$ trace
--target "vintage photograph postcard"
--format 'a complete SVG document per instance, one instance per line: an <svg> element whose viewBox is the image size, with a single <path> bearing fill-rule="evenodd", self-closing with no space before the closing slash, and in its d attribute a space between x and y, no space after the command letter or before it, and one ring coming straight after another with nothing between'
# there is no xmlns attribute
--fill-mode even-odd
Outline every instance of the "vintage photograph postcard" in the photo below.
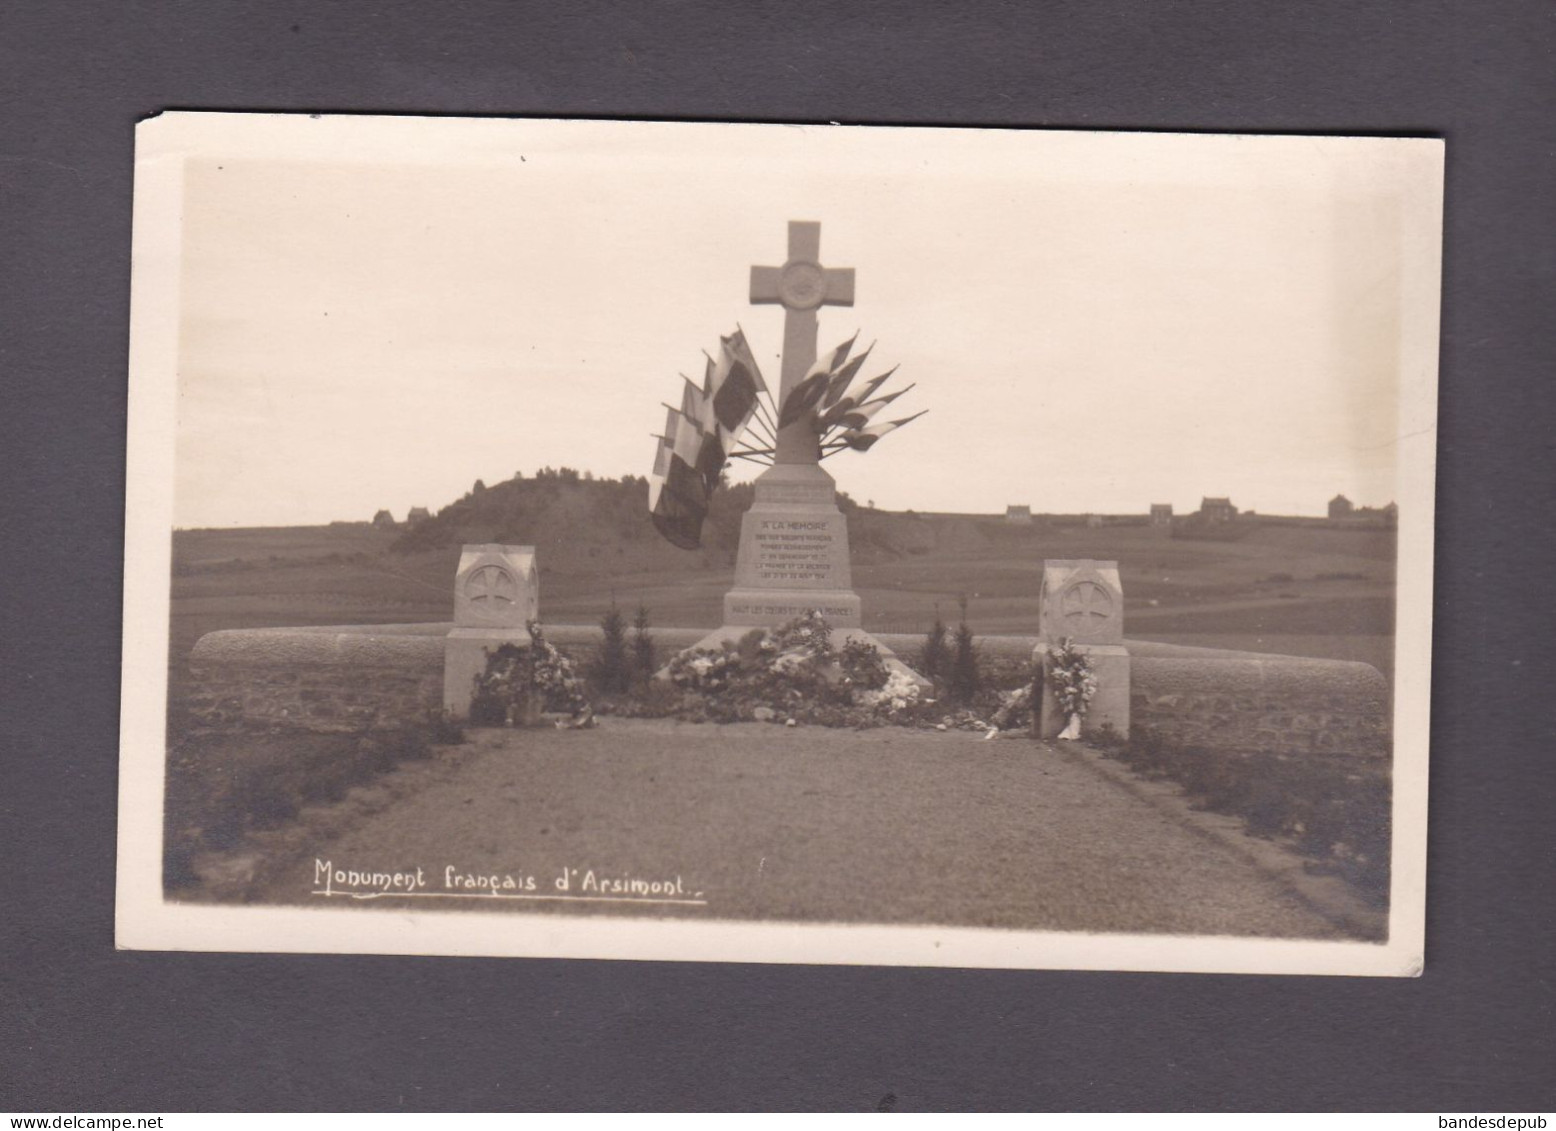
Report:
<svg viewBox="0 0 1556 1131"><path fill-rule="evenodd" d="M117 939L122 948L1413 976L1422 970L1443 144L1427 139L294 115L171 113L140 123L136 140Z"/></svg>

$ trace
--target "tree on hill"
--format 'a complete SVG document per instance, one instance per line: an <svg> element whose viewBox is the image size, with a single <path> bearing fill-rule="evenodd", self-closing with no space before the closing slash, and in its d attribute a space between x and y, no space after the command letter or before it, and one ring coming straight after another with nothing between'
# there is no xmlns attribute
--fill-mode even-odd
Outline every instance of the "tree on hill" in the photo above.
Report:
<svg viewBox="0 0 1556 1131"><path fill-rule="evenodd" d="M501 542L533 545L542 548L550 568L604 568L630 555L650 554L662 567L692 560L663 541L652 525L647 508L648 480L641 476L585 479L575 468L546 468L529 478L515 478L473 491L439 510L435 517L403 530L390 549L398 553L423 552L471 542ZM715 491L703 539L703 555L690 568L700 568L706 563L721 565L732 559L742 517L754 494L749 484L738 484Z"/></svg>

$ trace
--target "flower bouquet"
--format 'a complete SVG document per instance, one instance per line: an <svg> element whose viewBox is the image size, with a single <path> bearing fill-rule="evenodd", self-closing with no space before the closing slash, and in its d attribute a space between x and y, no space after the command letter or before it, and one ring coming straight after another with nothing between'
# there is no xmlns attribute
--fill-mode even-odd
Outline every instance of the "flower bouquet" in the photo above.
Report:
<svg viewBox="0 0 1556 1131"><path fill-rule="evenodd" d="M571 661L546 639L539 625L531 620L526 626L532 641L527 648L505 643L489 655L486 670L476 676L471 711L472 721L489 725L532 726L540 722L543 711L566 712L570 717L567 726L586 727L593 724L593 711Z"/></svg>
<svg viewBox="0 0 1556 1131"><path fill-rule="evenodd" d="M1070 637L1048 648L1046 682L1060 709L1069 720L1058 738L1071 740L1080 738L1081 720L1097 690L1097 679L1089 657L1077 647Z"/></svg>

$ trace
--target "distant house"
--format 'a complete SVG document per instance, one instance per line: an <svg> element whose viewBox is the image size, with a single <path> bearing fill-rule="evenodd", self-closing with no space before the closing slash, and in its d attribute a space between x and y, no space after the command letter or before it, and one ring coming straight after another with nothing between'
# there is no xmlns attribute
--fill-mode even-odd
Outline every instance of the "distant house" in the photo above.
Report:
<svg viewBox="0 0 1556 1131"><path fill-rule="evenodd" d="M1230 501L1229 497L1203 497L1198 514L1205 521L1211 523L1229 522L1237 516L1237 510Z"/></svg>
<svg viewBox="0 0 1556 1131"><path fill-rule="evenodd" d="M1015 525L1032 525L1033 517L1029 505L1008 505L1005 515L1005 523Z"/></svg>
<svg viewBox="0 0 1556 1131"><path fill-rule="evenodd" d="M1101 515L1095 514L1087 514L1085 520L1087 528L1099 528L1103 526L1103 519Z"/></svg>
<svg viewBox="0 0 1556 1131"><path fill-rule="evenodd" d="M407 516L407 525L414 525L430 519L430 514L427 508L422 506L417 506L410 509Z"/></svg>
<svg viewBox="0 0 1556 1131"><path fill-rule="evenodd" d="M1348 517L1368 525L1392 527L1397 525L1398 517L1398 507L1396 503L1392 502L1381 508L1368 506L1354 508Z"/></svg>
<svg viewBox="0 0 1556 1131"><path fill-rule="evenodd" d="M396 523L390 511L386 509L380 509L375 514L372 521L372 525L376 528L394 528Z"/></svg>
<svg viewBox="0 0 1556 1131"><path fill-rule="evenodd" d="M1173 517L1173 508L1171 503L1165 504L1151 504L1149 512L1151 526L1171 526Z"/></svg>
<svg viewBox="0 0 1556 1131"><path fill-rule="evenodd" d="M1354 510L1354 505L1344 494L1337 494L1328 504L1328 518L1333 519L1341 519L1350 517Z"/></svg>

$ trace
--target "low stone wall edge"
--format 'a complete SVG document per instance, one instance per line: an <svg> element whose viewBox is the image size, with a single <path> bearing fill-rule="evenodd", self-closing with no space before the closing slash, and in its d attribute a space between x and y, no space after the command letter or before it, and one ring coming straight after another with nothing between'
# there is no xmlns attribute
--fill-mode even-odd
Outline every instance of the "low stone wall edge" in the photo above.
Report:
<svg viewBox="0 0 1556 1131"><path fill-rule="evenodd" d="M1390 693L1386 679L1373 667L1357 662L1149 644L1141 649L1126 641L1131 653L1130 698L1132 723L1174 743L1209 748L1387 754ZM221 630L200 637L189 658L195 686L190 705L195 718L207 723L284 722L330 728L348 725L379 725L422 718L440 708L445 636L451 625L312 626L298 629ZM566 650L596 646L602 631L595 625L547 625L547 638ZM650 630L662 656L703 639L705 629L662 628ZM1037 637L985 636L979 643L991 653L1030 655ZM923 638L906 634L878 634L880 641L910 663Z"/></svg>

